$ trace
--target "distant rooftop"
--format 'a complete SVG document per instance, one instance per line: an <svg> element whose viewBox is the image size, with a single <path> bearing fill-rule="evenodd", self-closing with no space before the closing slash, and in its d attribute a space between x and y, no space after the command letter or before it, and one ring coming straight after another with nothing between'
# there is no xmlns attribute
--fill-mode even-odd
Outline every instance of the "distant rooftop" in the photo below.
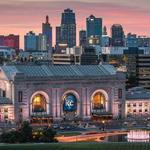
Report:
<svg viewBox="0 0 150 150"><path fill-rule="evenodd" d="M69 13L70 13L74 11L69 8L68 8L63 11Z"/></svg>
<svg viewBox="0 0 150 150"><path fill-rule="evenodd" d="M13 80L14 76L17 74L21 74L26 77L64 77L86 77L94 77L109 76L114 75L116 74L116 70L113 66L109 65L5 65L7 66L2 66L0 69L4 72L9 80Z"/></svg>
<svg viewBox="0 0 150 150"><path fill-rule="evenodd" d="M127 100L131 100L135 99L138 100L142 100L140 99L145 100L150 99L150 91L146 89L145 89L142 87L136 87L129 89L126 93L126 98Z"/></svg>

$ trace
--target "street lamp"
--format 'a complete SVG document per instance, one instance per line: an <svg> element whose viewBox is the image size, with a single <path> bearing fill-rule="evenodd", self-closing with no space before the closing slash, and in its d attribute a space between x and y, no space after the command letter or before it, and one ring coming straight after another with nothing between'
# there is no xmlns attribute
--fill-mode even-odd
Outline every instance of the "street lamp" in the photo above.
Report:
<svg viewBox="0 0 150 150"><path fill-rule="evenodd" d="M105 120L103 120L102 123L102 129L104 132L105 126Z"/></svg>

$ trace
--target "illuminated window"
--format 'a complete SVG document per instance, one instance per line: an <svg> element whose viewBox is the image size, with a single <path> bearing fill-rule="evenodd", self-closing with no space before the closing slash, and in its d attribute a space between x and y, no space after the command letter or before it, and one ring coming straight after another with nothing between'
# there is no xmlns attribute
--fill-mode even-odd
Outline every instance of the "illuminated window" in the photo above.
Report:
<svg viewBox="0 0 150 150"><path fill-rule="evenodd" d="M4 112L7 113L8 113L8 108L4 108Z"/></svg>
<svg viewBox="0 0 150 150"><path fill-rule="evenodd" d="M101 110L105 109L105 105L106 101L104 94L100 93L102 92L97 92L93 97L93 103L92 101L93 110L97 110L98 109L100 110L103 109Z"/></svg>
<svg viewBox="0 0 150 150"><path fill-rule="evenodd" d="M127 112L128 114L132 113L132 110L130 109L129 108Z"/></svg>
<svg viewBox="0 0 150 150"><path fill-rule="evenodd" d="M143 104L145 105L146 108L148 105L148 103Z"/></svg>
<svg viewBox="0 0 150 150"><path fill-rule="evenodd" d="M40 94L38 94L34 96L32 103L32 111L35 112L46 112L46 100L44 96Z"/></svg>

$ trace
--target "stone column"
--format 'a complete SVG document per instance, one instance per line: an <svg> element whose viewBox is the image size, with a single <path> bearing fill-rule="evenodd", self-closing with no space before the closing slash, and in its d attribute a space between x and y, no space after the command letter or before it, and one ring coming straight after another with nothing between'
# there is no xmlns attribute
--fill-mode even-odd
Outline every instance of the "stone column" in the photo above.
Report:
<svg viewBox="0 0 150 150"><path fill-rule="evenodd" d="M55 120L57 116L56 102L57 96L56 97L57 92L56 94L57 89L53 88L52 91L52 115L54 119Z"/></svg>
<svg viewBox="0 0 150 150"><path fill-rule="evenodd" d="M112 110L111 111L112 113L114 118L118 117L118 112L119 114L118 110L119 112L118 107L119 103L118 98L118 88L116 87L112 87L112 88L111 92L112 90L111 96L112 94L111 104L112 108L111 106Z"/></svg>
<svg viewBox="0 0 150 150"><path fill-rule="evenodd" d="M114 105L115 92L115 88L113 87L112 86L111 90L109 104L109 110L114 116L114 106L113 103Z"/></svg>
<svg viewBox="0 0 150 150"><path fill-rule="evenodd" d="M86 88L82 88L82 118L85 119L90 119L91 117L91 100L88 89Z"/></svg>
<svg viewBox="0 0 150 150"><path fill-rule="evenodd" d="M56 112L58 113L56 114L57 116L56 115L58 121L59 120L61 119L61 99L59 90L61 89L56 89L56 107L57 111Z"/></svg>
<svg viewBox="0 0 150 150"><path fill-rule="evenodd" d="M81 113L82 111L81 116L82 118L86 118L87 110L87 105L86 92L86 88L82 88L82 92L81 101L82 108L81 106Z"/></svg>
<svg viewBox="0 0 150 150"><path fill-rule="evenodd" d="M91 95L88 93L90 93L87 87L86 90L86 99L87 103L86 101L87 107L86 113L87 112L86 116L89 120L91 117Z"/></svg>

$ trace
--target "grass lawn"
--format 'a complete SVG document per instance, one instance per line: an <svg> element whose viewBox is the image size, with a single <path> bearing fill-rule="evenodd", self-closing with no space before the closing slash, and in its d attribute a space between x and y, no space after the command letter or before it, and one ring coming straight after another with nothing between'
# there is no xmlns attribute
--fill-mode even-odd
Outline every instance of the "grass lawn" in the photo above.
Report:
<svg viewBox="0 0 150 150"><path fill-rule="evenodd" d="M1 143L0 148L0 150L150 150L150 143L75 143L63 144L57 143L59 144L19 144L21 145L17 144L9 145L11 144L5 145L7 144L2 145Z"/></svg>

